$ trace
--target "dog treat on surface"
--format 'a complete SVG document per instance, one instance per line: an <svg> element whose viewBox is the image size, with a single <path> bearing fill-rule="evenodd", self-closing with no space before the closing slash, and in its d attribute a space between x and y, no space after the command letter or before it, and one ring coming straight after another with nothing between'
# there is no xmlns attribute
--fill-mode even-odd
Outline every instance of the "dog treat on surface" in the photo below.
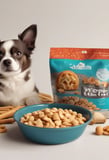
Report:
<svg viewBox="0 0 109 160"><path fill-rule="evenodd" d="M93 118L91 122L90 121L90 125L98 123L105 123L106 121L106 117L100 112L93 112Z"/></svg>
<svg viewBox="0 0 109 160"><path fill-rule="evenodd" d="M52 96L44 93L39 92L41 93L38 94L40 99L42 103L53 103L54 101Z"/></svg>
<svg viewBox="0 0 109 160"><path fill-rule="evenodd" d="M0 119L9 118L7 117L12 117L15 112L19 109L25 106L18 106L16 107L15 107L12 109L1 114L0 115Z"/></svg>
<svg viewBox="0 0 109 160"><path fill-rule="evenodd" d="M14 118L13 117L14 113L19 109L25 106L16 106L18 107L12 106L6 106L4 107L0 107L0 113L1 111L0 118L0 133L3 133L7 132L7 127L1 124L11 124L15 122Z"/></svg>
<svg viewBox="0 0 109 160"><path fill-rule="evenodd" d="M8 131L7 130L6 126L2 125L0 125L0 133L4 133Z"/></svg>
<svg viewBox="0 0 109 160"><path fill-rule="evenodd" d="M99 126L96 127L96 133L95 131L96 135L102 135L103 133L103 127Z"/></svg>
<svg viewBox="0 0 109 160"><path fill-rule="evenodd" d="M14 106L2 106L4 107L0 107L0 111L5 111L15 108Z"/></svg>
<svg viewBox="0 0 109 160"><path fill-rule="evenodd" d="M0 108L0 133L4 133L7 132L7 127L1 124L11 124L15 122L14 118L13 117L14 113L19 109L25 106L3 106L1 107ZM44 93L38 93L42 103L53 103L53 99L51 95Z"/></svg>
<svg viewBox="0 0 109 160"><path fill-rule="evenodd" d="M0 119L0 124L7 124L14 123L15 122L14 118L8 118L6 119Z"/></svg>
<svg viewBox="0 0 109 160"><path fill-rule="evenodd" d="M109 126L108 125L103 128L104 131L103 134L105 135L109 135Z"/></svg>
<svg viewBox="0 0 109 160"><path fill-rule="evenodd" d="M97 126L95 130L95 134L98 135L105 135L109 136L109 125L102 127L101 126Z"/></svg>
<svg viewBox="0 0 109 160"><path fill-rule="evenodd" d="M3 110L0 111L0 114L2 114L7 111L6 110L4 111ZM8 111L8 110L7 110Z"/></svg>
<svg viewBox="0 0 109 160"><path fill-rule="evenodd" d="M21 116L20 122L24 123L24 124L38 127L51 128L61 128L74 126L79 125L85 123L86 119L81 113L77 113L76 111L72 111L71 109L62 109L60 108L58 109L54 107L55 108L48 108L38 111L33 111L35 112L25 114L22 118Z"/></svg>

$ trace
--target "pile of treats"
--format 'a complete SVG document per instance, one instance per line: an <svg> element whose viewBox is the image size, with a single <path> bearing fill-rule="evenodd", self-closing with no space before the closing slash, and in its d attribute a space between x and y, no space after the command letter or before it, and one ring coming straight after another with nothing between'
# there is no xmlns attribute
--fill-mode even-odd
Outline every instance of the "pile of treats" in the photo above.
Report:
<svg viewBox="0 0 109 160"><path fill-rule="evenodd" d="M7 124L14 123L14 119L13 116L16 111L21 108L25 106L15 106L17 107L11 106L6 106L4 107L0 107L0 133L8 132L7 131L7 127L3 124Z"/></svg>
<svg viewBox="0 0 109 160"><path fill-rule="evenodd" d="M103 127L101 126L97 126L95 131L96 135L108 135L109 137L109 125Z"/></svg>
<svg viewBox="0 0 109 160"><path fill-rule="evenodd" d="M77 113L71 110L67 110L59 109L54 108L53 110L48 109L41 111L30 113L26 115L25 114L23 118L22 116L21 122L30 125L32 125L40 127L57 128L68 127L83 124L86 120L85 116L84 118L80 113ZM4 107L0 107L0 133L8 132L7 131L7 124L10 124L15 122L13 116L16 111L25 106L6 106ZM98 111L94 111L92 105L90 109L89 105L87 108L92 111L93 115L93 118L90 124L90 125L97 124L102 124L106 122L106 118L103 114ZM101 127L102 126L97 126L95 129L95 134L98 135L109 135L109 126ZM52 103L54 102L52 96L49 95L44 93L39 93L39 97L40 97L42 103ZM74 100L74 97L70 97L69 102L73 103L73 100L77 102L78 101L80 105L86 102L86 100L82 99L80 100L79 98L77 101L76 97ZM67 99L65 97L64 102L65 102L69 99ZM86 106L82 106L85 107L86 109ZM96 106L95 107L97 110ZM37 116L37 120L36 118Z"/></svg>
<svg viewBox="0 0 109 160"><path fill-rule="evenodd" d="M0 133L8 132L7 131L7 129L6 124L10 124L15 122L15 121L13 117L14 113L19 109L25 106L2 106L4 107L0 107ZM42 103L53 103L53 99L50 95L43 93L39 93L39 96Z"/></svg>
<svg viewBox="0 0 109 160"><path fill-rule="evenodd" d="M99 108L97 108L97 106L91 102L88 102L88 100L84 98L80 98L76 96L65 96L57 101L60 103L62 103L69 104L82 107L86 108L90 110L99 110Z"/></svg>
<svg viewBox="0 0 109 160"><path fill-rule="evenodd" d="M86 121L86 118L80 113L75 112L77 111L73 111L70 109L66 109L58 108L60 109L53 107L55 108L47 108L42 110L31 112L33 113L28 113L26 114L22 117L21 118L20 122L21 122L27 125L39 127L50 128L63 128L67 127L76 126L82 124Z"/></svg>

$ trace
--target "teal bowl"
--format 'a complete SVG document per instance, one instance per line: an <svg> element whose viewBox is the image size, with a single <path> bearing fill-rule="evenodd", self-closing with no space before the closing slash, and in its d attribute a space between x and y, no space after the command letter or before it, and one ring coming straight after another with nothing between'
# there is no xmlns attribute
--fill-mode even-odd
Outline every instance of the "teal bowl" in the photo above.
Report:
<svg viewBox="0 0 109 160"><path fill-rule="evenodd" d="M92 115L90 111L82 107L75 106L68 104L62 104L55 103L51 104L41 104L28 106L18 110L14 115L14 118L18 125L22 133L27 139L32 141L36 143L45 144L61 144L69 142L74 140L80 137L84 131L87 125L88 125L92 118ZM85 118L86 116L87 121L83 124L77 126L62 128L44 128L31 126L24 124L20 122L20 119L24 114L47 108L54 108L52 107L67 109L72 109L72 110L82 114Z"/></svg>

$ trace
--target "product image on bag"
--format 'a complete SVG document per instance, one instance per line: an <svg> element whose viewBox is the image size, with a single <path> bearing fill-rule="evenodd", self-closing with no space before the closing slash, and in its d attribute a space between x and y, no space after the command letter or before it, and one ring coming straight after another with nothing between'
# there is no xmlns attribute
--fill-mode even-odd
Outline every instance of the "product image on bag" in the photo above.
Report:
<svg viewBox="0 0 109 160"><path fill-rule="evenodd" d="M109 49L83 48L51 48L50 51L50 63L51 81L54 98L55 102L70 104L87 108L90 110L109 109Z"/></svg>

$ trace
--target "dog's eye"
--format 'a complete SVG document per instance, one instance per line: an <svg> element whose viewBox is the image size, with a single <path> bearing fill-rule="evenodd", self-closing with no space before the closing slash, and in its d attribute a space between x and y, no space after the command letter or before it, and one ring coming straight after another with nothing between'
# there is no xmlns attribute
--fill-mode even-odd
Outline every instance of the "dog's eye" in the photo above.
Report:
<svg viewBox="0 0 109 160"><path fill-rule="evenodd" d="M2 53L4 52L0 51L0 58L2 58L4 54Z"/></svg>
<svg viewBox="0 0 109 160"><path fill-rule="evenodd" d="M17 57L21 57L22 56L22 52L18 51L16 52L15 53L16 58Z"/></svg>

